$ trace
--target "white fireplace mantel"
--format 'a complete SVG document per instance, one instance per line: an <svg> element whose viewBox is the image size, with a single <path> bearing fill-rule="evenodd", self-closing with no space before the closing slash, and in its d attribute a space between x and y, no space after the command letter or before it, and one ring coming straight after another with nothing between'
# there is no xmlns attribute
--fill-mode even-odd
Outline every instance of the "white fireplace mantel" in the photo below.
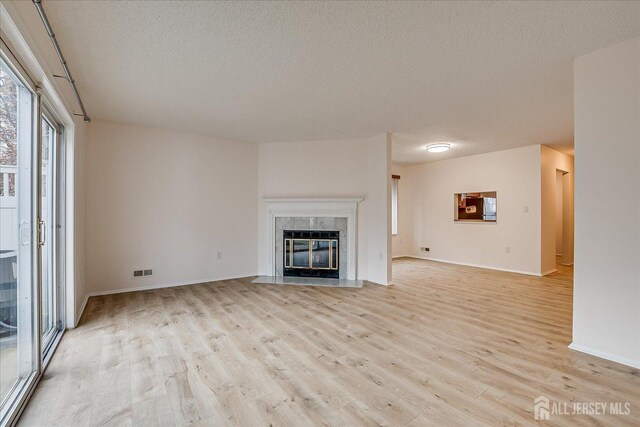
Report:
<svg viewBox="0 0 640 427"><path fill-rule="evenodd" d="M346 278L350 280L356 280L357 240L357 211L358 203L362 201L364 197L307 198L284 197L266 197L262 199L264 206L269 226L263 231L268 234L264 236L262 241L268 244L268 262L267 269L275 277L275 218L280 217L334 217L347 218L347 235L348 239L347 256L347 273Z"/></svg>

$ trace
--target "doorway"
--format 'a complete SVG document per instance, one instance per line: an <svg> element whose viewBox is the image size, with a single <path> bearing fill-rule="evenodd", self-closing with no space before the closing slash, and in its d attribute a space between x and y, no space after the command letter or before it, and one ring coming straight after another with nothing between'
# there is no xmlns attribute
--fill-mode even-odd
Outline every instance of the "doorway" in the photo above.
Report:
<svg viewBox="0 0 640 427"><path fill-rule="evenodd" d="M572 195L573 188L572 177L570 173L560 169L556 169L555 184L555 217L554 221L555 235L555 247L556 265L560 265L569 266L573 264L573 193Z"/></svg>
<svg viewBox="0 0 640 427"><path fill-rule="evenodd" d="M555 233L555 244L556 264L561 264L561 260L563 255L563 176L566 173L560 170L556 170L556 198Z"/></svg>

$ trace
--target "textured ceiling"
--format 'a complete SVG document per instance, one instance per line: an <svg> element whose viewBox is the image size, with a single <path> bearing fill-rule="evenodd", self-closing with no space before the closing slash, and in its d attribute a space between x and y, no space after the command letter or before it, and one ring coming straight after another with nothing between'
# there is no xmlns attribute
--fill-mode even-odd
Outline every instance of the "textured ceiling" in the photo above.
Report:
<svg viewBox="0 0 640 427"><path fill-rule="evenodd" d="M304 2L298 3L244 2L44 1L45 8L62 46L90 115L94 118L170 128L240 140L263 142L364 137L384 132L398 133L393 155L395 161L416 162L540 143L570 149L573 137L572 58L640 34L640 2L535 2L531 3L393 2ZM455 149L438 157L419 148L436 141L453 141Z"/></svg>

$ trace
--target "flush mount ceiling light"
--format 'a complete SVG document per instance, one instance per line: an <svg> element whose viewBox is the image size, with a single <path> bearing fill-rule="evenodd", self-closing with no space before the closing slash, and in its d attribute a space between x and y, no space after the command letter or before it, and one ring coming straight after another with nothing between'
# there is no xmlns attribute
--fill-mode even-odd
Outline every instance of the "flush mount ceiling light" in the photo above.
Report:
<svg viewBox="0 0 640 427"><path fill-rule="evenodd" d="M450 148L450 144L446 143L435 143L437 144L432 144L428 145L425 147L428 152L437 153L448 151Z"/></svg>

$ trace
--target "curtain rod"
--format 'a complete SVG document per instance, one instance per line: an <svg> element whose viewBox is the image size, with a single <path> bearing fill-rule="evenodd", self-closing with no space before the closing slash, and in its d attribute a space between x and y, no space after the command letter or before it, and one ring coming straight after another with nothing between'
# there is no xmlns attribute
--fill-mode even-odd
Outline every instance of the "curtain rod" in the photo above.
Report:
<svg viewBox="0 0 640 427"><path fill-rule="evenodd" d="M82 111L82 115L85 123L90 123L91 119L88 115L80 96L74 80L71 74L55 35L42 5L42 0L32 0L39 14L47 32L54 46L56 52L65 72L65 76L54 76L57 77L64 77L71 85L79 105Z"/></svg>

